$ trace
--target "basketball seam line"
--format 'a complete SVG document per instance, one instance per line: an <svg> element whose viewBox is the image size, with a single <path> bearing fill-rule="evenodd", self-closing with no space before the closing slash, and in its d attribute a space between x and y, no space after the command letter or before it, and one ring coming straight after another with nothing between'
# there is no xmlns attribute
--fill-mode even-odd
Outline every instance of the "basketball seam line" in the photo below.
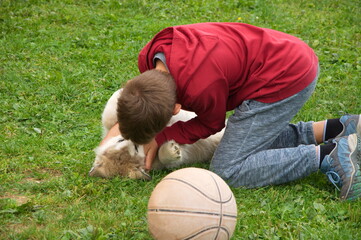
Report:
<svg viewBox="0 0 361 240"><path fill-rule="evenodd" d="M232 193L230 197L230 198L224 201L220 201L212 198L208 196L199 189L196 187L181 179L175 178L166 178L161 181L168 180L173 180L181 182L191 187L200 193L207 198L217 203L223 203L223 204L227 203L232 200Z"/></svg>
<svg viewBox="0 0 361 240"><path fill-rule="evenodd" d="M203 212L195 211L183 210L165 209L148 209L148 212L167 212L184 213L191 213L205 215L218 216L223 215L225 217L233 218L237 219L237 216L228 214L224 214L208 212Z"/></svg>
<svg viewBox="0 0 361 240"><path fill-rule="evenodd" d="M219 227L215 226L216 227L211 227L201 230L203 231L198 232L195 234L191 236L184 239L185 240L190 240L195 237L196 237L202 233L212 229L217 228L219 229ZM226 228L222 227L220 228L223 229L227 234L227 239L229 239L230 234Z"/></svg>
<svg viewBox="0 0 361 240"><path fill-rule="evenodd" d="M223 204L224 203L220 202L220 214L218 228L217 232L214 238L216 240L218 237L221 225L222 225L223 216L222 212L223 214ZM218 185L217 182L211 174L210 176L213 180L217 188L219 196L219 199L222 200L222 196ZM230 237L226 238L229 239L229 238Z"/></svg>

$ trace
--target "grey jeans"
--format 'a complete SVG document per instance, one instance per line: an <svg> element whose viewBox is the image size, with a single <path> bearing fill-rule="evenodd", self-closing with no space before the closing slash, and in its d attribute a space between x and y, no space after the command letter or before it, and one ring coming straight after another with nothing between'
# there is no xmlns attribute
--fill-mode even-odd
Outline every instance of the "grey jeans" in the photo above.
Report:
<svg viewBox="0 0 361 240"><path fill-rule="evenodd" d="M310 85L300 92L286 99L273 103L264 103L252 100L244 101L240 106L236 108L234 114L229 117L225 133L213 157L210 168L216 173L224 179L232 186L237 187L242 186L251 188L284 183L304 177L318 170L319 166L319 161L316 155L316 142L312 126L312 122L300 122L296 124L290 124L291 120L302 107L311 95L315 88L317 80L317 76Z"/></svg>

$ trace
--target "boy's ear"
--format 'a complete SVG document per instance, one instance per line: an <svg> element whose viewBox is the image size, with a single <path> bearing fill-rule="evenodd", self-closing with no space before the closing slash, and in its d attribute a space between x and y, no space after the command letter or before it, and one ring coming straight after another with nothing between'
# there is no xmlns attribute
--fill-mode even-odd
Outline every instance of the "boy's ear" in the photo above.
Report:
<svg viewBox="0 0 361 240"><path fill-rule="evenodd" d="M173 114L174 115L178 114L181 109L182 105L177 103L176 103L174 107Z"/></svg>

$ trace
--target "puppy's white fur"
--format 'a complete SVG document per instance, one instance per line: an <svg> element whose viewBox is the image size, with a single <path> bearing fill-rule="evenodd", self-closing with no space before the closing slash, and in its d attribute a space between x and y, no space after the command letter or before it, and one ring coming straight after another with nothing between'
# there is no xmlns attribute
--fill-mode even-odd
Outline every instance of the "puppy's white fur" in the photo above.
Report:
<svg viewBox="0 0 361 240"><path fill-rule="evenodd" d="M129 140L126 140L120 135L110 139L102 145L95 149L96 157L89 175L93 176L109 178L116 176L128 177L135 179L150 179L150 177L144 170L144 161L145 157L144 150L142 145L138 146ZM172 140L163 144L159 149L158 154L154 160L152 165L152 169L172 168L178 167L183 164L189 164L199 162L206 162L210 160L219 142L223 135L223 131L213 135L206 139L202 139L193 144L189 144L181 145ZM121 94L122 88L113 94L107 103L102 114L103 137L107 134L111 127L115 125L117 121L116 111L117 105L117 100ZM168 125L169 126L178 121L187 121L195 117L195 113L181 110L178 114L172 117Z"/></svg>

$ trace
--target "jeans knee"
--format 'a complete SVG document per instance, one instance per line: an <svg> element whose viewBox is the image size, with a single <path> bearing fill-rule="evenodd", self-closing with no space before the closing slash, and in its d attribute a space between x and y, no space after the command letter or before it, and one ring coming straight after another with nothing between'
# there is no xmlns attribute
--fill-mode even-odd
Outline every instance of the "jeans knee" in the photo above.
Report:
<svg viewBox="0 0 361 240"><path fill-rule="evenodd" d="M219 167L221 166L216 166L213 164L210 165L210 170L215 173L223 179L223 180L228 181L231 177L233 174L230 172L231 168L226 167L228 166Z"/></svg>

